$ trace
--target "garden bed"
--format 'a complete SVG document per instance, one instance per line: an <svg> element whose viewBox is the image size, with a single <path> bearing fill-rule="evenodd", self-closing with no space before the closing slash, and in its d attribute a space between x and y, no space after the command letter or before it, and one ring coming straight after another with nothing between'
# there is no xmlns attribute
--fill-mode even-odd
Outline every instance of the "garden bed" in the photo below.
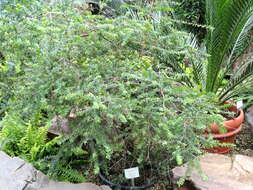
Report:
<svg viewBox="0 0 253 190"><path fill-rule="evenodd" d="M201 23L188 23L189 18L180 16L182 12L178 11L175 4L165 0L160 1L140 0L132 1L121 6L113 4L100 1L44 1L40 0L22 1L0 1L0 82L0 149L12 157L18 157L28 162L54 180L81 183L85 181L102 184L97 174L103 173L106 178L116 184L129 186L131 182L123 173L124 169L139 167L140 177L135 180L135 186L144 186L158 179L158 183L147 190L169 190L172 186L170 172L174 167L186 164L193 168L198 166L198 158L203 154L203 150L219 148L219 142L234 142L234 134L240 130L243 117L236 128L228 124L228 130L224 121L229 119L224 102L250 101L253 88L253 63L249 63L245 56L239 65L235 61L245 48L246 36L250 29L249 22L253 15L253 4L252 0L222 2L208 0L199 11ZM230 155L237 153L251 155L253 146L252 134L246 123L236 141L236 146ZM187 30L193 27L200 33L195 36ZM217 126L215 131L207 130L208 126L213 124ZM197 4L191 3L186 5L194 8ZM230 134L232 141L222 141L227 139ZM182 7L178 6L182 10L189 10ZM189 27L182 27L185 23Z"/></svg>

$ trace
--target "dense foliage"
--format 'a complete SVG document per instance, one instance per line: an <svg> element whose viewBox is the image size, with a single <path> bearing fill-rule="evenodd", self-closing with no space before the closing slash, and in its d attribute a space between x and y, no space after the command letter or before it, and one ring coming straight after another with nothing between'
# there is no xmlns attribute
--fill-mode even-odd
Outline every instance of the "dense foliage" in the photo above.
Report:
<svg viewBox="0 0 253 190"><path fill-rule="evenodd" d="M185 86L179 79L185 79L188 75L175 73L175 68L170 68L178 64L178 69L188 56L190 61L198 55L200 63L206 57L187 44L190 35L175 28L173 20L169 16L172 10L168 7L164 8L165 2L159 2L151 7L131 9L113 19L100 15L92 15L89 9L80 9L80 4L70 1L49 2L36 0L30 1L17 1L10 1L2 5L0 19L0 51L4 57L1 61L0 74L1 81L0 91L1 95L0 106L2 120L0 137L1 141L1 149L13 156L21 156L52 177L61 180L69 180L75 182L82 182L93 172L97 174L101 168L107 175L111 164L123 158L125 167L139 166L142 172L147 168L152 168L154 176L166 176L168 170L175 166L188 162L194 165L198 155L203 153L202 147L218 145L210 138L204 138L203 134L208 124L215 121L220 122L223 118L219 115L220 107L216 105L217 99L214 94ZM56 116L67 119L71 130L70 135L63 135L51 141L47 138L47 127L52 126L52 119ZM191 75L192 70L186 69ZM189 79L188 84L193 82Z"/></svg>

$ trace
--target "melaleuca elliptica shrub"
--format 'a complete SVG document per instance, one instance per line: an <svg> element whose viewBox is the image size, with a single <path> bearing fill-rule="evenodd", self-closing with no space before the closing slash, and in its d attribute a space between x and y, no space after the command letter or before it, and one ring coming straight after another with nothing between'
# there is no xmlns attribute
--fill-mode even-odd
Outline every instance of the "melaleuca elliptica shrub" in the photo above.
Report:
<svg viewBox="0 0 253 190"><path fill-rule="evenodd" d="M218 109L214 103L215 99L209 94L202 94L197 91L183 87L171 79L169 72L160 65L157 58L168 52L170 57L189 51L183 45L186 38L185 33L176 30L167 17L161 20L162 25L157 28L149 19L126 19L127 15L119 16L113 20L100 16L91 15L87 12L74 9L70 4L64 3L48 4L42 1L32 1L29 5L25 3L7 5L0 22L0 39L5 48L1 47L5 60L1 73L11 85L11 97L7 101L9 106L5 109L9 115L15 114L25 122L32 121L39 115L41 125L49 123L54 116L69 117L70 113L76 116L68 120L72 133L61 138L58 143L59 151L50 157L45 158L47 171L52 177L56 177L60 173L66 174L67 170L63 171L64 165L75 159L75 152L68 150L79 150L85 147L89 147L89 157L85 157L86 165L82 165L87 173L91 167L97 173L101 167L107 173L107 167L111 161L117 161L120 155L132 160L142 169L149 165L153 165L156 175L163 175L176 164L194 161L197 155L202 154L202 147L213 141L202 137L205 126L209 123L220 120L220 116L215 114ZM162 39L159 32L173 32ZM160 46L169 46L169 51L162 52ZM12 69L14 73L12 78L9 74ZM7 93L3 89L0 93Z"/></svg>

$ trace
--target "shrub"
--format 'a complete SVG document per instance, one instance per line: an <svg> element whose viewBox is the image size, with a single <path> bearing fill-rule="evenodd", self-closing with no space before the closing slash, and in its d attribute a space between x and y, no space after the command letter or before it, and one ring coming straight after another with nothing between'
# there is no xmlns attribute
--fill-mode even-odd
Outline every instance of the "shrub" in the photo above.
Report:
<svg viewBox="0 0 253 190"><path fill-rule="evenodd" d="M68 171L75 166L84 173L90 172L90 167L97 173L101 167L107 173L107 167L112 161L116 161L122 155L131 160L142 169L148 165L152 165L157 175L167 175L167 169L179 164L196 161L196 156L203 153L202 147L214 143L211 138L202 137L206 124L216 121L221 121L221 116L217 114L219 110L212 95L203 93L184 87L172 80L168 74L170 70L164 69L164 65L159 64L157 57L169 53L167 62L188 51L187 47L182 45L186 37L184 32L177 31L167 17L161 18L161 25L155 25L148 19L130 19L126 21L127 15L120 16L113 20L98 16L93 16L86 12L78 12L66 3L60 3L52 5L33 0L29 5L25 4L8 5L0 25L4 29L0 31L1 40L7 48L2 50L6 56L5 65L1 72L10 72L10 64L14 63L15 76L7 79L13 84L12 96L8 101L9 106L6 110L9 115L18 115L19 120L10 125L2 131L8 134L9 128L14 127L21 136L15 137L13 141L23 145L24 150L19 150L15 143L13 155L27 153L37 144L32 141L30 136L35 130L37 135L44 132L43 126L56 115L67 119L71 113L76 116L68 120L72 131L71 135L62 137L57 143L58 149L42 157L33 156L31 159L37 160L36 165L53 177L58 177L62 180L70 179L76 182L84 180L78 173ZM37 121L39 116L40 120L37 128L25 124L31 121ZM168 46L168 51L161 50L163 46ZM82 151L83 147L88 147L88 152ZM128 159L125 167L130 167ZM13 137L6 135L7 139ZM7 151L12 148L6 147ZM12 39L8 38L12 34Z"/></svg>

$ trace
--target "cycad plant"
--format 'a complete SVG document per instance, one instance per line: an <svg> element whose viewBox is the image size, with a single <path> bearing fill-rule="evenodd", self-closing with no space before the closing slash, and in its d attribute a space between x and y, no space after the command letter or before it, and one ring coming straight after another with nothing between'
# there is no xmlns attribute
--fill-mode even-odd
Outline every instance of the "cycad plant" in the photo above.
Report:
<svg viewBox="0 0 253 190"><path fill-rule="evenodd" d="M174 69L182 73L191 71L190 74L184 77L189 85L194 86L199 85L202 91L203 91L216 93L221 102L225 101L246 91L248 92L253 89L253 56L248 56L248 58L239 63L236 61L238 57L237 50L242 49L247 35L253 24L253 0L206 0L206 24L213 28L209 29L206 37L205 48L203 48L208 55L206 61L201 60L197 57L192 57L190 60L192 68L186 67L182 65L174 65ZM196 40L194 39L190 40L191 45L196 47Z"/></svg>

